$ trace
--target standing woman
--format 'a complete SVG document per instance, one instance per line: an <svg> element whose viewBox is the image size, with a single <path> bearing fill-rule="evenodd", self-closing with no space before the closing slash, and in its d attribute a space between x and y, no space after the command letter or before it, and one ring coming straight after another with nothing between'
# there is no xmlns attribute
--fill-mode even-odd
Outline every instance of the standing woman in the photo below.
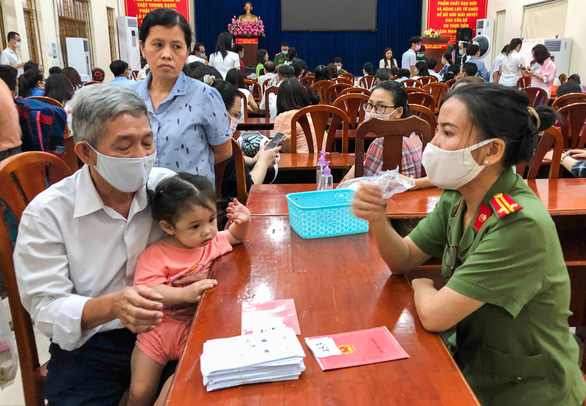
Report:
<svg viewBox="0 0 586 406"><path fill-rule="evenodd" d="M397 63L395 59L394 60L392 50L389 46L384 51L383 57L384 58L379 61L379 68L385 68L392 69L393 67L397 67Z"/></svg>
<svg viewBox="0 0 586 406"><path fill-rule="evenodd" d="M451 347L455 361L483 406L552 405L583 405L586 392L586 383L578 366L579 349L569 329L570 281L555 226L547 210L535 194L513 170L512 166L531 159L536 147L538 133L553 124L556 114L548 107L528 108L528 96L504 86L471 84L451 91L440 109L437 134L424 150L422 161L430 181L445 190L435 208L407 237L400 237L386 218L379 186L365 184L355 193L353 211L358 217L368 220L380 254L394 274L406 273L433 257L443 258L441 272L447 284L438 291L431 279L414 279L412 283L415 306L423 327L429 331L440 332L456 326L456 338Z"/></svg>
<svg viewBox="0 0 586 406"><path fill-rule="evenodd" d="M259 49L257 52L257 62L256 69L255 74L256 72L256 78L267 73L264 70L264 63L268 61L268 54L267 50L263 49Z"/></svg>
<svg viewBox="0 0 586 406"><path fill-rule="evenodd" d="M550 54L546 47L542 44L538 44L532 48L532 55L535 60L540 66L537 70L533 70L527 66L527 73L533 76L531 83L531 87L539 87L547 91L548 95L551 95L551 90L556 78L556 67L550 56Z"/></svg>
<svg viewBox="0 0 586 406"><path fill-rule="evenodd" d="M511 87L516 87L519 79L523 76L527 76L528 74L524 68L525 63L519 52L522 46L522 39L518 38L513 38L508 47L506 53L501 62L499 84Z"/></svg>
<svg viewBox="0 0 586 406"><path fill-rule="evenodd" d="M183 16L171 9L161 8L149 12L143 20L140 32L140 43L141 51L151 70L146 79L134 85L133 89L144 100L149 112L149 117L156 144L157 160L156 166L163 167L179 172L185 172L205 176L214 184L214 164L228 159L231 155L231 133L226 109L218 92L199 81L187 77L182 71L190 49L192 35L189 24Z"/></svg>
<svg viewBox="0 0 586 406"><path fill-rule="evenodd" d="M216 46L216 51L209 58L209 65L214 67L222 74L222 78L225 78L226 74L230 69L235 68L240 69L240 59L237 53L230 51L233 49L234 43L232 34L227 32L223 32L218 35Z"/></svg>

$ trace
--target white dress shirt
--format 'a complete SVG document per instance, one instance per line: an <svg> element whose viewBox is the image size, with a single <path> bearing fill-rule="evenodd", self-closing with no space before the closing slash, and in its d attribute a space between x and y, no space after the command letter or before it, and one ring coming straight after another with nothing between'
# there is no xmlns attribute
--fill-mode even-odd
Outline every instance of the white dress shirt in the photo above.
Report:
<svg viewBox="0 0 586 406"><path fill-rule="evenodd" d="M195 55L189 55L187 59L187 64L195 62L207 63L208 62L204 59Z"/></svg>
<svg viewBox="0 0 586 406"><path fill-rule="evenodd" d="M40 193L26 208L21 218L14 254L15 269L22 303L37 327L64 350L72 350L80 347L94 334L123 327L121 321L117 319L89 330L81 331L82 312L87 301L102 295L115 292L132 285L138 257L149 244L161 238L162 233L158 224L151 219L145 187L135 193L127 219L103 203L92 181L88 167L84 166L81 170ZM175 173L165 168L153 168L149 178L149 188L154 188L159 181Z"/></svg>
<svg viewBox="0 0 586 406"><path fill-rule="evenodd" d="M15 51L8 47L3 50L1 54L0 59L1 64L6 65L14 66L22 63L22 59ZM25 68L21 67L16 70L18 71L17 75L19 76L24 73L24 69Z"/></svg>
<svg viewBox="0 0 586 406"><path fill-rule="evenodd" d="M504 56L501 63L502 72L498 83L507 86L513 87L517 85L517 81L521 78L522 74L519 68L525 64L523 57L514 49L509 55Z"/></svg>
<svg viewBox="0 0 586 406"><path fill-rule="evenodd" d="M228 50L225 59L220 52L216 52L209 56L209 65L217 69L221 74L223 79L225 80L227 72L231 69L235 68L240 70L240 59L237 53Z"/></svg>
<svg viewBox="0 0 586 406"><path fill-rule="evenodd" d="M270 94L269 95L269 105L270 117L272 118L276 118L277 116L277 95L273 93L272 93ZM264 95L263 94L259 108L261 110L265 110L266 108L266 104ZM274 86L275 86L279 87L282 82L278 81ZM267 90L269 87L271 86L267 86Z"/></svg>

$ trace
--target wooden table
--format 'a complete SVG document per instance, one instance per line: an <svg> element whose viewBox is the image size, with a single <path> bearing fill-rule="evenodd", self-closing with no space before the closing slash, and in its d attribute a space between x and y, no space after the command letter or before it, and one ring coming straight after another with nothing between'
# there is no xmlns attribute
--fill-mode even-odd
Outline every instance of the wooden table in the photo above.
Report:
<svg viewBox="0 0 586 406"><path fill-rule="evenodd" d="M279 170L311 170L315 171L319 155L318 153L280 153L280 159L278 163ZM333 152L325 156L326 161L328 161L330 169L346 169L353 165L348 162L353 159L354 154Z"/></svg>
<svg viewBox="0 0 586 406"><path fill-rule="evenodd" d="M243 116L239 121L237 128L237 130L271 130L274 128L274 124L275 118L270 118L268 119L264 116L260 117L249 117L246 121Z"/></svg>
<svg viewBox="0 0 586 406"><path fill-rule="evenodd" d="M217 259L212 268L212 275L220 282L214 289L207 291L198 308L184 355L178 366L167 405L387 405L478 405L477 401L438 335L425 331L416 314L411 287L404 276L392 276L368 233L350 236L311 240L303 240L290 228L287 216L254 217L246 241L232 252ZM203 385L199 360L204 342L210 339L240 335L241 301L263 301L294 298L302 334L300 338L306 355L305 361L306 369L298 380L242 386L208 393ZM351 331L385 325L409 355L409 359L323 372L304 342L303 337Z"/></svg>

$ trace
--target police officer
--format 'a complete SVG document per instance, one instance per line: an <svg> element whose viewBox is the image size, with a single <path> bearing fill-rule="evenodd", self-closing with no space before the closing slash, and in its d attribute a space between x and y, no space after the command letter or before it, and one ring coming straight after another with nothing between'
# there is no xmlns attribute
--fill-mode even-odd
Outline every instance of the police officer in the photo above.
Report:
<svg viewBox="0 0 586 406"><path fill-rule="evenodd" d="M432 256L442 258L442 274L447 284L438 291L430 279L413 279L415 305L423 327L430 331L439 332L456 326L456 335L452 347L454 358L482 405L583 405L586 393L586 384L578 366L578 347L568 328L570 282L555 226L545 207L520 177L513 172L512 166L530 159L537 143L537 134L554 123L555 115L548 107L528 108L528 98L520 92L498 85L478 84L454 90L442 105L436 135L424 151L422 161L430 181L437 186L446 189L434 210L405 238L400 237L385 218L381 189L376 185L363 185L356 193L352 210L358 217L368 220L381 255L393 273L405 273L420 265Z"/></svg>
<svg viewBox="0 0 586 406"><path fill-rule="evenodd" d="M276 68L277 68L288 60L288 58L289 44L286 42L282 42L281 45L281 52L276 54L273 62L274 62Z"/></svg>

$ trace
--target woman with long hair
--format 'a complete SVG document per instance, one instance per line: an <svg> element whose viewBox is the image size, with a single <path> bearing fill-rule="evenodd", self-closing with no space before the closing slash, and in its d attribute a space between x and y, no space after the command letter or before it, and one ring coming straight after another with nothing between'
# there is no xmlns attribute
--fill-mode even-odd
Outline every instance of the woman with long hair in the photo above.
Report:
<svg viewBox="0 0 586 406"><path fill-rule="evenodd" d="M502 60L499 70L500 75L498 83L505 86L516 87L519 79L523 76L527 76L528 74L525 68L525 62L523 58L519 53L522 46L522 38L513 38L508 45L507 50Z"/></svg>
<svg viewBox="0 0 586 406"><path fill-rule="evenodd" d="M379 68L386 68L391 69L394 67L398 67L395 58L393 58L393 53L391 47L386 47L383 53L383 57L379 62Z"/></svg>
<svg viewBox="0 0 586 406"><path fill-rule="evenodd" d="M217 69L221 74L224 79L228 71L233 68L240 69L240 59L237 53L232 51L234 44L232 33L223 32L218 35L215 51L209 58L209 64Z"/></svg>
<svg viewBox="0 0 586 406"><path fill-rule="evenodd" d="M244 108L247 108L249 112L257 114L259 113L259 108L252 95L249 89L246 88L244 84L244 77L242 73L239 69L230 69L226 75L225 81L231 84L245 95L245 99L241 102L241 112L244 116Z"/></svg>

